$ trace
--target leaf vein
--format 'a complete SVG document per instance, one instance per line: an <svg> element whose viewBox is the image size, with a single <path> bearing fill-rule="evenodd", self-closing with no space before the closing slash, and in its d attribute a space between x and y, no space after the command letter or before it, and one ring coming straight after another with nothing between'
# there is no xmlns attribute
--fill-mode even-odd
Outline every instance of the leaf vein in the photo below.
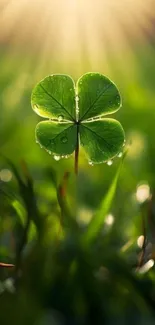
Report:
<svg viewBox="0 0 155 325"><path fill-rule="evenodd" d="M96 103L99 99L112 85L113 84L109 84L106 88L107 89L104 89L94 101L87 110L81 118L80 121L82 121L85 116L86 116L89 111Z"/></svg>
<svg viewBox="0 0 155 325"><path fill-rule="evenodd" d="M54 140L63 133L63 132L67 130L67 132L70 128L75 126L75 124L72 125L63 130L59 133L53 138L51 139Z"/></svg>
<svg viewBox="0 0 155 325"><path fill-rule="evenodd" d="M74 120L72 116L62 104L58 101L57 100L57 99L50 94L42 85L41 83L40 85L44 92L56 102L60 107L66 111L66 112L70 117L73 122Z"/></svg>
<svg viewBox="0 0 155 325"><path fill-rule="evenodd" d="M116 148L116 146L112 144L110 144L101 136L91 129L87 127L84 125L81 126L87 129L93 133L93 135L94 133L96 137L98 137L104 141L104 142L107 146L110 151L112 150L110 150L112 146L115 150Z"/></svg>

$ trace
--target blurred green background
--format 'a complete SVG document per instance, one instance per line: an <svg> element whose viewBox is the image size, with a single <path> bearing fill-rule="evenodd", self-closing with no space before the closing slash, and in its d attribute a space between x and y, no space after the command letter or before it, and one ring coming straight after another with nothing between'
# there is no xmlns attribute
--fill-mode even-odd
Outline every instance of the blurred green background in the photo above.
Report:
<svg viewBox="0 0 155 325"><path fill-rule="evenodd" d="M111 230L111 239L108 248L115 247L116 251L129 249L130 253L127 257L134 266L138 261L138 249L137 240L143 233L142 214L147 214L150 208L153 223L147 223L147 234L152 246L155 242L154 232L155 204L154 200L155 182L154 168L155 164L155 41L155 2L151 0L139 0L135 1L125 0L83 0L47 0L18 1L0 0L0 154L10 159L21 173L21 161L25 161L33 178L35 191L39 208L43 215L55 217L59 211L54 183L54 176L60 181L65 171L72 172L68 184L68 195L70 199L70 205L74 208L75 180L73 174L74 161L73 156L68 159L63 159L57 162L35 142L35 126L40 119L32 110L30 100L32 90L36 83L46 76L55 73L62 73L69 74L76 80L86 72L99 72L104 74L115 82L121 94L123 103L122 108L114 115L123 125L126 135L126 143L128 147L128 153L123 164L114 200L106 220L106 224ZM90 166L82 150L80 150L78 189L78 219L81 225L87 224L103 198L114 176L121 159L117 156L110 167L105 164ZM1 231L0 261L15 263L15 257L16 227L21 227L16 220L16 213L9 201L12 195L18 198L18 191L16 181L12 171L3 156L0 160L0 182L2 190L0 198L0 221ZM35 229L31 229L30 239L35 237ZM143 209L141 203L149 199L151 199ZM2 279L8 276L8 271L3 270ZM153 270L150 276L154 280ZM2 325L8 323L3 321ZM8 237L4 238L7 232Z"/></svg>
<svg viewBox="0 0 155 325"><path fill-rule="evenodd" d="M39 118L32 110L30 102L31 92L35 84L47 75L55 73L65 73L70 75L76 80L84 73L90 71L97 71L103 73L114 81L118 87L122 97L123 105L120 111L114 115L122 124L126 133L126 140L130 147L129 151L120 180L120 187L128 198L136 191L137 184L142 181L147 181L152 188L154 184L154 160L155 151L154 132L155 110L154 84L155 74L154 21L153 4L151 0L146 3L138 0L136 4L131 1L96 1L65 1L32 1L32 3L23 0L15 3L1 0L1 22L0 83L0 122L0 143L1 153L9 158L14 162L18 164L22 159L26 161L36 181L44 181L44 169L51 166L60 171L72 168L73 158L56 162L35 143L34 131ZM92 167L89 166L81 150L80 159L80 172L83 180L80 193L82 203L95 206L100 200L118 164L118 159L115 159L112 166L101 165Z"/></svg>

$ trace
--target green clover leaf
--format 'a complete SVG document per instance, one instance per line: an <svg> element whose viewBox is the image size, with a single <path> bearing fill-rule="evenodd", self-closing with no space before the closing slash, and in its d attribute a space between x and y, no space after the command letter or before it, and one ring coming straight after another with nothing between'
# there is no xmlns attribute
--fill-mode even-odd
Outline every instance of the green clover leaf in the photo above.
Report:
<svg viewBox="0 0 155 325"><path fill-rule="evenodd" d="M59 156L67 156L73 153L78 145L79 139L89 159L92 163L101 163L113 158L119 153L122 148L124 141L124 132L120 123L112 118L105 118L104 116L115 112L120 108L121 102L121 98L118 90L114 83L104 76L98 73L87 73L80 78L75 86L74 81L68 75L52 75L47 77L37 84L33 90L31 100L33 110L40 116L49 120L38 123L36 130L36 139L42 147L49 152Z"/></svg>

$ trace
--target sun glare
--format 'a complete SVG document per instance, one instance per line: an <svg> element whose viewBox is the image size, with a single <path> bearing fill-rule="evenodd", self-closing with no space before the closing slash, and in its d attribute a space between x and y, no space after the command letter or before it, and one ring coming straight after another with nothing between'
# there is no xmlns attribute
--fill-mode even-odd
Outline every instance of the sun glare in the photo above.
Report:
<svg viewBox="0 0 155 325"><path fill-rule="evenodd" d="M89 62L91 67L93 62L96 62L96 68L103 62L108 65L109 57L114 54L121 60L123 57L123 51L126 50L127 55L132 57L132 49L131 42L141 42L146 40L146 35L153 33L153 21L155 17L155 12L152 10L153 0L89 0L34 0L30 1L24 0L1 0L0 7L0 43L8 43L13 47L17 46L23 48L32 52L37 53L37 57L40 63L40 68L44 68L46 59L52 56L57 61L61 60L66 64L70 65L70 60L77 65L79 70L82 64L85 64L85 61Z"/></svg>

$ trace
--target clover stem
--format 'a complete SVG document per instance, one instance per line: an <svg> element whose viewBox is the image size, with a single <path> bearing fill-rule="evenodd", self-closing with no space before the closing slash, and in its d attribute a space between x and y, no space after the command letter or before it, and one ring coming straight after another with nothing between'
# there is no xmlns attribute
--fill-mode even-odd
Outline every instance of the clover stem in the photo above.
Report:
<svg viewBox="0 0 155 325"><path fill-rule="evenodd" d="M75 152L75 162L74 166L75 174L78 175L78 170L79 156L79 125L77 122L77 142Z"/></svg>

